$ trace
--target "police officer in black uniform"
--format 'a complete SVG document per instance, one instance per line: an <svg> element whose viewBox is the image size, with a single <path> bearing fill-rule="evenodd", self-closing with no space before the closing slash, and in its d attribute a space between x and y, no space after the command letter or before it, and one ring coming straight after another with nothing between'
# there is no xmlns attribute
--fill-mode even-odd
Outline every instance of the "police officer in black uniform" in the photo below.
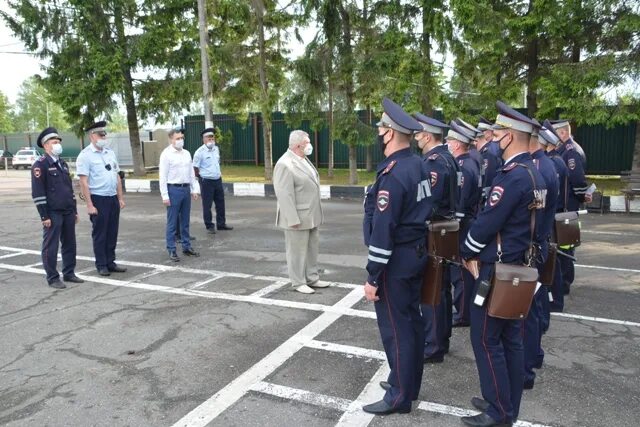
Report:
<svg viewBox="0 0 640 427"><path fill-rule="evenodd" d="M422 357L424 345L424 325L420 310L420 297L422 277L427 260L425 242L427 220L432 209L429 205L431 197L430 180L420 158L412 152L410 144L411 135L422 128L418 122L402 110L400 106L385 97L383 101L384 113L378 125L378 142L386 158L378 165L376 182L368 190L365 200L365 212L363 224L364 240L368 248L367 279L364 288L365 296L368 301L374 301L378 324L384 348L391 370L388 381L380 384L387 389L383 399L363 407L364 411L375 414L406 413L410 411L412 401L417 399L421 384L423 368Z"/></svg>
<svg viewBox="0 0 640 427"><path fill-rule="evenodd" d="M414 115L424 130L415 134L418 146L422 151L424 164L430 177L431 191L432 221L451 220L456 218L456 208L460 195L459 166L444 143L444 136L449 126L428 116L419 113ZM425 338L424 363L442 363L449 348L450 328L452 312L452 304L450 266L446 263L443 267L441 298L439 305L422 304L421 308L425 325Z"/></svg>
<svg viewBox="0 0 640 427"><path fill-rule="evenodd" d="M521 265L526 261L531 239L531 209L537 207L540 193L546 189L543 178L539 173L528 150L530 137L536 123L498 100L497 106L499 113L494 127L505 161L505 166L494 180L487 203L470 228L460 253L467 268L477 276L474 286L474 296L482 283L491 281L496 262ZM473 397L472 404L483 412L479 415L463 417L462 421L467 425L476 427L511 426L518 417L524 382L524 365L522 331L522 320L509 320L489 316L486 302L479 305L474 303L471 307L471 340L479 376L483 399ZM497 242L498 232L501 238L501 247ZM533 176L536 192L529 171ZM542 216L535 212L536 218Z"/></svg>
<svg viewBox="0 0 640 427"><path fill-rule="evenodd" d="M62 139L55 128L49 127L40 133L37 139L37 145L45 150L45 154L34 163L31 170L32 197L42 221L43 229L42 259L49 286L58 289L66 288L65 284L61 282L57 267L58 246L61 242L62 252L63 278L65 282L80 283L84 282L74 274L76 263L76 246L75 225L78 221L78 217L75 198L68 166L60 156L63 150L61 145Z"/></svg>

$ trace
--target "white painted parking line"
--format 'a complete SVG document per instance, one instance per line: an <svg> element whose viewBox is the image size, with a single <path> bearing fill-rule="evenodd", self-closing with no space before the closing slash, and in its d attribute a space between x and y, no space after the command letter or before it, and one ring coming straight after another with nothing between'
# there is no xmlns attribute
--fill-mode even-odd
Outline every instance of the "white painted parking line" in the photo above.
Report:
<svg viewBox="0 0 640 427"><path fill-rule="evenodd" d="M174 427L204 427L230 406L240 399L256 384L262 381L308 343L338 319L340 314L329 312L325 312L294 335L269 354L215 394L209 399L197 407L180 420L174 424ZM361 290L355 289L334 305L338 308L350 307L361 299Z"/></svg>
<svg viewBox="0 0 640 427"><path fill-rule="evenodd" d="M307 344L307 347L332 352L341 353L364 358L375 359L386 361L386 354L382 351L375 350L352 346L323 341L313 340Z"/></svg>
<svg viewBox="0 0 640 427"><path fill-rule="evenodd" d="M8 254L7 254L0 256L0 259L5 259L19 256L29 254L28 252L24 251L19 251L19 252ZM10 250L8 249L7 249L5 250Z"/></svg>
<svg viewBox="0 0 640 427"><path fill-rule="evenodd" d="M477 415L480 412L473 410L468 410L463 408L431 402L421 401L418 406L419 409L429 412L460 417ZM518 420L513 426L522 427L551 427L547 425Z"/></svg>
<svg viewBox="0 0 640 427"><path fill-rule="evenodd" d="M42 265L43 263L41 262L37 262L39 263L30 264L25 266L25 267L34 268Z"/></svg>
<svg viewBox="0 0 640 427"><path fill-rule="evenodd" d="M346 411L352 401L345 399L316 393L308 391L265 382L260 382L252 386L250 390L286 399L295 401L342 411Z"/></svg>
<svg viewBox="0 0 640 427"><path fill-rule="evenodd" d="M289 285L292 283L288 280L280 280L259 290L249 295L255 297L263 297L276 291L282 288L287 285Z"/></svg>
<svg viewBox="0 0 640 427"><path fill-rule="evenodd" d="M575 264L575 267L590 269L594 269L610 271L619 271L623 272L640 273L640 270L636 269L617 268L613 267L599 266L589 265Z"/></svg>
<svg viewBox="0 0 640 427"><path fill-rule="evenodd" d="M201 281L189 286L188 288L193 290L202 288L203 287L214 281L223 277L225 277L220 275L216 275L208 279Z"/></svg>
<svg viewBox="0 0 640 427"><path fill-rule="evenodd" d="M126 280L129 282L136 282L153 276L164 272L166 271L157 269L152 271L141 273Z"/></svg>
<svg viewBox="0 0 640 427"><path fill-rule="evenodd" d="M630 321L613 319L596 317L579 315L567 313L552 312L551 315L557 317L572 318L570 319L583 320L601 323L616 324L628 326L640 327L640 323Z"/></svg>
<svg viewBox="0 0 640 427"><path fill-rule="evenodd" d="M375 402L381 399L385 392L379 387L379 382L387 380L390 370L388 364L384 363L376 372L371 379L366 385L356 400L351 403L336 425L340 427L366 427L373 419L375 415L367 413L362 410L363 405Z"/></svg>

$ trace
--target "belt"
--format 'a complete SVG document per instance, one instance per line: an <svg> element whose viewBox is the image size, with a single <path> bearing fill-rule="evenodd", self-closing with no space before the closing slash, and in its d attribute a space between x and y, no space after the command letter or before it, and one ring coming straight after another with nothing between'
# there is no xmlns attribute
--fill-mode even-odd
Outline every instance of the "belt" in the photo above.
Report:
<svg viewBox="0 0 640 427"><path fill-rule="evenodd" d="M190 184L188 183L184 183L180 184L176 183L169 183L168 186L181 187L190 187Z"/></svg>
<svg viewBox="0 0 640 427"><path fill-rule="evenodd" d="M222 178L221 177L217 178L209 178L201 177L202 180L214 181L218 181Z"/></svg>

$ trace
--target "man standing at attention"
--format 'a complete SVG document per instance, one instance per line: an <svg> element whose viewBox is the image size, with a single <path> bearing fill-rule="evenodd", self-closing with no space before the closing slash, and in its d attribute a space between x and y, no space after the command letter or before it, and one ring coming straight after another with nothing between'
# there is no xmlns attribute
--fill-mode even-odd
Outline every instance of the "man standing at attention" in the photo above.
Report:
<svg viewBox="0 0 640 427"><path fill-rule="evenodd" d="M46 272L48 285L59 290L67 287L60 280L60 276L57 270L57 258L59 242L62 246L63 278L65 282L81 283L85 282L74 274L76 263L76 244L75 225L78 221L77 207L68 166L60 156L63 150L61 143L62 139L55 128L49 127L38 136L37 145L45 150L46 154L36 161L32 167L32 197L38 211L43 227L42 262Z"/></svg>
<svg viewBox="0 0 640 427"><path fill-rule="evenodd" d="M328 287L328 283L320 282L317 264L319 240L319 232L318 227L322 224L323 216L320 200L320 185L318 172L306 156L313 154L313 149L308 134L301 130L293 130L289 138L289 149L280 158L275 165L273 175L273 183L277 201L276 225L284 229L286 258L289 278L296 291L307 294L315 293L314 288Z"/></svg>
<svg viewBox="0 0 640 427"><path fill-rule="evenodd" d="M181 129L171 129L168 133L170 144L161 154L159 164L159 185L163 203L167 209L166 246L171 260L175 262L181 261L176 252L176 244L175 233L179 223L183 255L199 257L199 253L192 249L189 230L191 199L197 200L200 193L199 185L196 179L189 151L184 149L184 137Z"/></svg>
<svg viewBox="0 0 640 427"><path fill-rule="evenodd" d="M87 209L92 225L92 235L95 263L98 273L103 276L108 276L113 272L125 272L126 268L118 266L115 262L115 252L118 234L120 212L125 206L121 179L119 175L120 171L115 153L107 147L106 130L106 121L100 121L84 129L88 134L90 145L81 151L76 161L77 173L80 179L81 191L87 203Z"/></svg>
<svg viewBox="0 0 640 427"><path fill-rule="evenodd" d="M234 228L226 224L224 191L222 183L220 163L220 153L219 148L216 143L214 128L206 128L201 132L202 144L194 154L193 160L193 164L195 175L199 180L200 184L203 210L203 217L206 228L210 234L216 234L216 224L218 230L231 230ZM212 215L211 210L213 202L215 203L216 217L216 223L212 222Z"/></svg>

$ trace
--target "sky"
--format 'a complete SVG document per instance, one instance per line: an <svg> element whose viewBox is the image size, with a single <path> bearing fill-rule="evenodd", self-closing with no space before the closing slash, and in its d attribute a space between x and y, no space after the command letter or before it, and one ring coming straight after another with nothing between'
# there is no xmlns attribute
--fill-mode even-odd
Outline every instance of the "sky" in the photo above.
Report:
<svg viewBox="0 0 640 427"><path fill-rule="evenodd" d="M0 25L0 65L0 91L6 95L11 103L15 103L19 90L20 86L24 80L33 75L41 73L40 62L37 58L31 55L8 53L11 52L23 52L26 50L23 44L17 39L13 35L10 29L2 22Z"/></svg>

